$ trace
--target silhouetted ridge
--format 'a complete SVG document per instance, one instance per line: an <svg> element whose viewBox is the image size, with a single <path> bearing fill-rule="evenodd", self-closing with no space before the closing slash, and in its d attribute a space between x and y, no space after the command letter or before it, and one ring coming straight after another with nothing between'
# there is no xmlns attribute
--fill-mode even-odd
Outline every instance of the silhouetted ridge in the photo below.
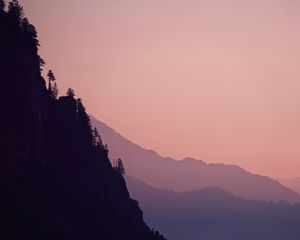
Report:
<svg viewBox="0 0 300 240"><path fill-rule="evenodd" d="M300 194L300 178L294 178L292 179L279 179L278 181L283 185L290 188L291 189L292 189Z"/></svg>
<svg viewBox="0 0 300 240"><path fill-rule="evenodd" d="M0 77L2 93L0 99L0 188L1 192L0 209L1 239L54 239L58 240L75 239L107 239L154 240L164 239L159 233L149 229L143 220L143 215L136 201L130 199L122 174L112 167L108 157L108 149L102 143L101 138L96 129L91 129L90 120L80 99L76 99L73 89L68 90L67 95L57 99L58 92L55 77L52 71L48 71L48 88L41 74L44 63L38 53L39 44L36 30L24 16L22 6L15 0L8 4L8 11L4 10L4 1L0 1Z"/></svg>
<svg viewBox="0 0 300 240"><path fill-rule="evenodd" d="M300 239L300 230L299 226L300 218L300 204L289 204L283 201L277 203L273 202L255 201L237 197L219 188L211 187L195 191L183 192L178 192L153 188L149 185L135 178L126 176L127 185L131 195L139 201L143 209L147 223L163 232L169 239L176 240L186 239L193 240L203 239L208 240L266 240L296 240Z"/></svg>
<svg viewBox="0 0 300 240"><path fill-rule="evenodd" d="M216 163L206 163L202 161L191 158L186 158L179 161L168 157L163 157L151 150L145 149L133 143L102 122L91 116L92 124L97 127L102 136L104 144L108 144L110 150L109 154L112 159L122 158L126 168L126 173L147 183L156 188L168 189L178 191L189 191L196 190L212 186L217 186L234 195L256 200L272 200L277 201L282 200L286 200L292 203L296 202L300 202L300 195L297 193L287 188L270 178L265 176L261 176L253 174L235 165L231 165Z"/></svg>

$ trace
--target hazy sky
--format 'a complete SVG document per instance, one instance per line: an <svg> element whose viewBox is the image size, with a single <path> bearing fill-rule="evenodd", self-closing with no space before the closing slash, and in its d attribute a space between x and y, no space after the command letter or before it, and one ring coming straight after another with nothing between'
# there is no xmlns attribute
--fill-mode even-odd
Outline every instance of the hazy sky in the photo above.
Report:
<svg viewBox="0 0 300 240"><path fill-rule="evenodd" d="M21 0L28 17L38 29L41 46L41 55L47 61L46 69L52 68L56 76L61 93L65 93L68 87L74 88L77 95L82 98L89 112L131 140L147 148L153 149L165 156L171 156L179 159L190 155L208 162L219 162L237 164L253 172L278 177L293 177L300 176L300 0L294 0L91 0L87 1L71 0Z"/></svg>

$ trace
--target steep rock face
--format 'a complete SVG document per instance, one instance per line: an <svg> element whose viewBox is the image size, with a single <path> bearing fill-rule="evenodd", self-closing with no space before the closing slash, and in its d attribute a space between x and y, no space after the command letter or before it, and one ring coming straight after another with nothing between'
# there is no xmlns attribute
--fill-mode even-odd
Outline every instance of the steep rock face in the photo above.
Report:
<svg viewBox="0 0 300 240"><path fill-rule="evenodd" d="M0 209L1 239L147 239L165 239L156 232L151 231L144 222L142 214L137 202L130 199L123 177L113 169L108 158L108 150L99 142L93 143L93 132L90 127L88 119L80 101L71 96L62 97L57 100L51 97L41 74L42 61L37 53L38 43L34 27L22 18L21 9L16 0L12 2L8 13L0 9L0 79L2 90L0 97L0 187L1 194Z"/></svg>

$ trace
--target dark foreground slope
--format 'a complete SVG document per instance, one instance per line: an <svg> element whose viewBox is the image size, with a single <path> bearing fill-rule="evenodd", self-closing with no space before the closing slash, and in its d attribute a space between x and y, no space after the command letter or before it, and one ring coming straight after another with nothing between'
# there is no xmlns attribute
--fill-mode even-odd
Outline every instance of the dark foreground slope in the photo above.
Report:
<svg viewBox="0 0 300 240"><path fill-rule="evenodd" d="M88 117L80 100L76 99L70 94L57 100L45 87L45 82L41 76L41 69L43 62L37 53L38 43L35 30L22 15L22 10L16 0L10 4L8 13L3 10L3 1L0 1L0 82L1 86L0 103L0 230L0 239L53 239L57 240L78 239L128 239L132 240L163 239L159 234L150 230L144 222L142 214L137 202L130 199L123 177L113 169L108 158L108 152L95 132L91 130Z"/></svg>
<svg viewBox="0 0 300 240"><path fill-rule="evenodd" d="M193 240L203 239L208 240L295 240L300 240L300 230L299 226L300 218L300 205L291 205L283 201L278 203L248 200L237 197L218 188L212 187L197 191L185 192L178 192L156 189L138 180L131 177L126 177L127 186L132 197L139 201L144 211L147 223L163 232L169 239L176 240L184 239Z"/></svg>
<svg viewBox="0 0 300 240"><path fill-rule="evenodd" d="M300 202L300 195L270 178L253 174L237 166L222 164L208 164L202 161L189 158L184 159L180 161L170 158L166 158L159 155L153 151L144 149L128 140L102 122L92 117L91 119L94 126L96 126L103 138L104 143L109 145L110 152L110 156L114 159L121 157L124 161L127 174L139 179L157 188L168 189L178 191L190 191L213 186L221 188L235 195L256 200L272 200L277 201L283 199L292 202Z"/></svg>

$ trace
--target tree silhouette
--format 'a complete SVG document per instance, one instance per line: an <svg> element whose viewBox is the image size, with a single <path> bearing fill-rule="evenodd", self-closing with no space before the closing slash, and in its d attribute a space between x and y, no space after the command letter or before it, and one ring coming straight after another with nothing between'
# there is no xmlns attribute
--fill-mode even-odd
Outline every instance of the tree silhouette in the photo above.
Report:
<svg viewBox="0 0 300 240"><path fill-rule="evenodd" d="M92 132L91 128L90 127L90 119L83 104L81 99L79 97L77 100L77 116L79 121L80 121L89 127L91 132Z"/></svg>
<svg viewBox="0 0 300 240"><path fill-rule="evenodd" d="M104 148L103 143L101 137L98 132L97 128L94 128L93 131L93 145L97 147Z"/></svg>
<svg viewBox="0 0 300 240"><path fill-rule="evenodd" d="M21 6L17 0L12 0L8 5L8 15L13 18L13 19L17 25L17 27L19 26L24 15L23 11L23 7Z"/></svg>
<svg viewBox="0 0 300 240"><path fill-rule="evenodd" d="M54 82L51 90L52 95L51 96L55 99L57 99L58 95L58 91L59 93L58 89L57 84L58 83Z"/></svg>
<svg viewBox="0 0 300 240"><path fill-rule="evenodd" d="M87 115L86 110L82 102L81 98L78 98L77 101L77 108L78 118L80 119L84 119L84 121L90 122L90 120L88 114Z"/></svg>
<svg viewBox="0 0 300 240"><path fill-rule="evenodd" d="M77 102L77 116L78 126L78 130L83 138L84 139L91 144L93 144L94 140L93 131L91 127L90 120L90 119L83 104L81 99L79 97L76 102Z"/></svg>
<svg viewBox="0 0 300 240"><path fill-rule="evenodd" d="M31 41L32 46L35 46L37 50L38 45L39 46L40 46L37 37L37 32L35 28L32 24L30 24L29 20L27 18L23 18L21 21L21 28L24 35L27 41Z"/></svg>
<svg viewBox="0 0 300 240"><path fill-rule="evenodd" d="M20 27L22 35L24 39L24 43L26 44L31 51L31 55L32 53L34 57L35 55L35 63L39 66L40 72L42 71L42 67L45 65L45 61L38 55L38 47L40 46L38 38L38 35L35 27L31 24L27 18L22 18L20 21Z"/></svg>
<svg viewBox="0 0 300 240"><path fill-rule="evenodd" d="M51 71L53 70L49 70L47 75L48 79L48 90L50 95L53 99L57 99L58 94L58 90L56 82L56 79L53 72Z"/></svg>
<svg viewBox="0 0 300 240"><path fill-rule="evenodd" d="M70 87L67 91L66 95L69 97L74 98L75 94L74 90L71 88Z"/></svg>
<svg viewBox="0 0 300 240"><path fill-rule="evenodd" d="M123 162L121 158L119 158L116 163L115 167L114 168L119 174L123 176L125 173L125 166L124 168Z"/></svg>
<svg viewBox="0 0 300 240"><path fill-rule="evenodd" d="M36 29L32 24L31 25L29 21L26 17L21 20L21 25L22 31L25 36L27 39L27 41L30 40L32 47L35 50L37 50L40 45L39 43L38 36Z"/></svg>
<svg viewBox="0 0 300 240"><path fill-rule="evenodd" d="M48 79L48 89L50 89L51 83L52 82L56 80L56 79L53 72L51 71L53 70L49 70L47 75Z"/></svg>

